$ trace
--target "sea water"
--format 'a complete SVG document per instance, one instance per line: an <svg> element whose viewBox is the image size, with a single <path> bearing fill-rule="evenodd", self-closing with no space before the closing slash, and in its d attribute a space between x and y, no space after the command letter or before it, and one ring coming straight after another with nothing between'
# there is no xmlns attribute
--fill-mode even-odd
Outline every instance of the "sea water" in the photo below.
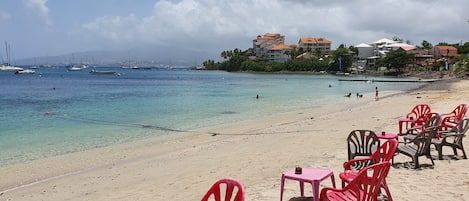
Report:
<svg viewBox="0 0 469 201"><path fill-rule="evenodd" d="M15 75L11 72L0 72L0 166L4 166L47 157L129 142L146 138L192 131L199 128L255 118L272 114L307 108L321 107L332 104L341 104L346 101L345 94L352 93L352 98L357 93L373 95L376 86L380 91L393 90L407 90L419 87L421 83L393 82L340 82L338 76L326 75L270 74L232 73L221 71L196 71L185 69L163 70L159 69L145 70L136 70L116 68L99 68L99 70L115 70L119 75L91 75L88 70L78 71L68 71L64 67L39 68L34 75ZM374 79L376 78L355 75L354 79Z"/></svg>

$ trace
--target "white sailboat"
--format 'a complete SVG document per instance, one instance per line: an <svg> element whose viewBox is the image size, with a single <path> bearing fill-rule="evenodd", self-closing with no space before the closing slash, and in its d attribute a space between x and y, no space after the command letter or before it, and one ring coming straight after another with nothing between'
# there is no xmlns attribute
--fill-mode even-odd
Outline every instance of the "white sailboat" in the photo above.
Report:
<svg viewBox="0 0 469 201"><path fill-rule="evenodd" d="M7 62L0 65L0 71L15 71L22 70L24 69L20 67L16 67L10 64L11 57L10 53L10 49L8 44L5 40L5 48L6 52Z"/></svg>

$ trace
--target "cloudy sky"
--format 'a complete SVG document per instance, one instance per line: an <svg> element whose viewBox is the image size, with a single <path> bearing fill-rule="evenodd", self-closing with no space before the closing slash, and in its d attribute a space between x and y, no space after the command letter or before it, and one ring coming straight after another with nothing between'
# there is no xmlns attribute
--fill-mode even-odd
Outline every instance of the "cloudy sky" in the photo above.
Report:
<svg viewBox="0 0 469 201"><path fill-rule="evenodd" d="M3 41L7 41L10 45L11 52L17 59L40 56L49 56L96 50L126 50L134 48L175 46L193 50L201 50L218 55L222 51L237 48L246 49L252 47L252 41L258 35L269 33L280 33L285 36L287 44L296 44L300 37L323 37L331 40L333 50L340 44L353 45L372 42L382 38L391 38L396 36L415 44L421 44L422 40L426 40L433 44L441 42L456 43L469 41L469 0L349 0L183 0L0 0L0 38L2 42L0 52L5 57Z"/></svg>

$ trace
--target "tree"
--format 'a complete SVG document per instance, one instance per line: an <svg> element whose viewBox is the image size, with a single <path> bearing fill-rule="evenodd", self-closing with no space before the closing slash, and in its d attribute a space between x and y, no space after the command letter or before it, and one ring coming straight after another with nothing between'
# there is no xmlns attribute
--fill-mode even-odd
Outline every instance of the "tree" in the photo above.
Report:
<svg viewBox="0 0 469 201"><path fill-rule="evenodd" d="M421 44L424 49L426 50L430 50L433 46L431 43L425 40L423 40Z"/></svg>
<svg viewBox="0 0 469 201"><path fill-rule="evenodd" d="M436 45L438 46L447 46L450 44L446 42L441 42Z"/></svg>
<svg viewBox="0 0 469 201"><path fill-rule="evenodd" d="M315 48L314 55L318 58L320 58L322 55L321 49L319 48Z"/></svg>
<svg viewBox="0 0 469 201"><path fill-rule="evenodd" d="M349 51L344 45L340 45L336 50L332 52L332 62L329 69L337 71L348 72L350 67L352 66L352 60L353 62L352 53L351 55Z"/></svg>
<svg viewBox="0 0 469 201"><path fill-rule="evenodd" d="M401 49L396 50L388 52L385 57L378 60L377 63L378 66L385 66L392 69L396 69L398 71L396 72L401 72L403 68L410 64L416 63L415 62L415 56L414 54L410 54L405 51Z"/></svg>
<svg viewBox="0 0 469 201"><path fill-rule="evenodd" d="M400 43L404 41L404 40L396 36L395 35L392 39L393 41L400 42Z"/></svg>
<svg viewBox="0 0 469 201"><path fill-rule="evenodd" d="M359 54L359 49L353 46L349 46L348 50L349 49L352 53L353 52L355 56Z"/></svg>

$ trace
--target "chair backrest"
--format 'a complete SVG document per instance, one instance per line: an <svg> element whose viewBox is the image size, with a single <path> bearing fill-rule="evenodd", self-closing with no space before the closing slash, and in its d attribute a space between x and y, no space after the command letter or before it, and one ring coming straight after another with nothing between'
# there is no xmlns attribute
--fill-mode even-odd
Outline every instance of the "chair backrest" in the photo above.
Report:
<svg viewBox="0 0 469 201"><path fill-rule="evenodd" d="M370 155L368 159L364 158L354 159L347 161L344 165L345 170L352 170L357 171L363 168L377 163L391 161L392 157L393 157L396 150L397 149L398 141L394 139L390 139L386 141L371 155Z"/></svg>
<svg viewBox="0 0 469 201"><path fill-rule="evenodd" d="M369 130L352 130L347 138L348 150L348 160L350 160L358 156L369 156L373 154L378 148L380 146L380 142L378 137L377 136L373 131Z"/></svg>
<svg viewBox="0 0 469 201"><path fill-rule="evenodd" d="M468 129L469 131L469 119L464 119L460 121L459 122L459 123L451 129L448 133L454 133L459 135L455 135L454 140L453 138L453 143L458 144L462 144L463 137L464 137Z"/></svg>
<svg viewBox="0 0 469 201"><path fill-rule="evenodd" d="M432 139L437 135L439 128L439 126L434 126L432 127L428 127L423 130L419 133L417 135L413 141L412 140L413 143L418 145L417 152L416 151L417 156L431 155L430 154L430 147Z"/></svg>
<svg viewBox="0 0 469 201"><path fill-rule="evenodd" d="M391 161L397 148L398 142L398 141L394 139L390 139L386 141L371 155L371 158L374 158L376 162L377 163L382 162Z"/></svg>
<svg viewBox="0 0 469 201"><path fill-rule="evenodd" d="M456 126L452 128L453 131L453 129L457 132L463 134L465 134L469 128L469 119L464 119L460 121Z"/></svg>
<svg viewBox="0 0 469 201"><path fill-rule="evenodd" d="M456 123L457 122L458 122L462 120L466 114L468 109L466 104L461 104L457 106L450 114L455 116Z"/></svg>
<svg viewBox="0 0 469 201"><path fill-rule="evenodd" d="M427 115L427 119L423 125L424 128L438 126L440 126L441 120L441 116L436 113L428 113Z"/></svg>
<svg viewBox="0 0 469 201"><path fill-rule="evenodd" d="M431 109L429 105L427 104L418 104L414 106L414 107L411 111L411 112L406 115L406 118L410 118L412 117L415 121L413 122L417 125L422 125L426 120L428 112L429 113L431 113Z"/></svg>
<svg viewBox="0 0 469 201"><path fill-rule="evenodd" d="M244 201L244 187L241 182L235 179L231 178L223 178L214 183L201 200L202 201L208 201L210 197L214 198L210 200L218 201ZM224 199L221 198L222 195L225 195ZM234 196L234 200L232 200L233 194ZM235 191L235 187L237 188L236 193ZM225 185L225 188L221 187Z"/></svg>
<svg viewBox="0 0 469 201"><path fill-rule="evenodd" d="M390 163L389 161L383 162L372 165L364 168L359 171L357 177L354 178L344 189L350 188L352 191L357 192L360 201L375 201L380 191L381 185L383 181L387 176L389 172L390 168Z"/></svg>

